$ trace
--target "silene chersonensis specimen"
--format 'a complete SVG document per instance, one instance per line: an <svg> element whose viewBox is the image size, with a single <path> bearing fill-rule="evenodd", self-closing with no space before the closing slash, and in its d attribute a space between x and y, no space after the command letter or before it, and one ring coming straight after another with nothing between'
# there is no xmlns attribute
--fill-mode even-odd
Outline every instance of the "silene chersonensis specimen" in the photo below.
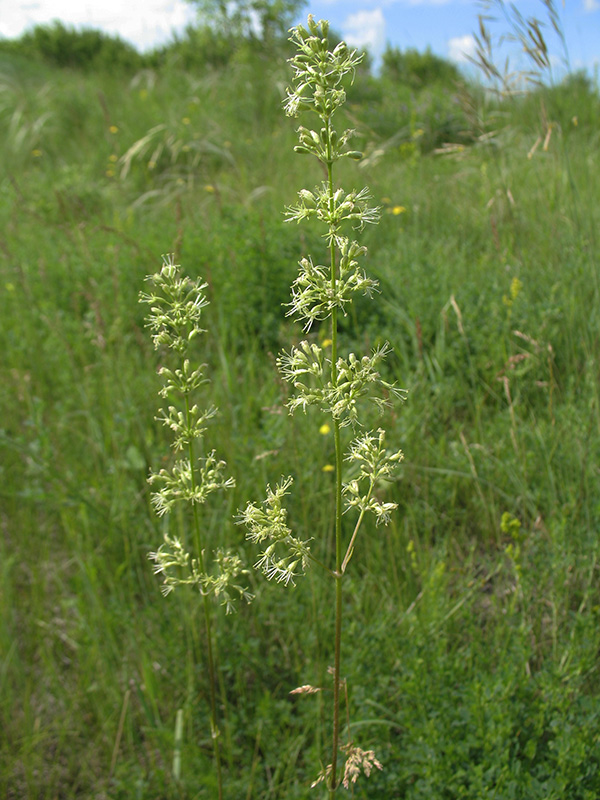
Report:
<svg viewBox="0 0 600 800"><path fill-rule="evenodd" d="M274 488L267 487L266 499L259 505L249 502L239 521L246 526L248 538L263 548L257 563L267 577L288 586L312 564L334 580L335 589L335 636L333 644L333 694L331 758L312 785L325 782L331 798L341 784L348 789L362 771L368 776L373 767L382 768L373 751L360 749L351 739L348 725L348 742L341 744L340 705L347 688L341 674L343 584L366 513L374 514L377 524L387 524L396 504L380 500L376 491L379 483L389 478L403 457L401 451L387 451L383 429L365 430L361 422L369 401L380 410L404 397L404 392L382 378L378 368L390 349L385 344L367 356L341 355L338 331L338 315L345 314L356 293L371 296L378 284L367 276L357 261L366 254L366 249L347 235L348 229L362 229L366 223L377 223L380 211L371 205L368 189L348 192L337 186L334 175L336 162L344 158L359 160L362 154L348 147L353 131L338 134L331 121L346 99L342 79L352 76L363 57L342 43L329 50L327 21L316 21L309 15L307 29L300 24L291 30L291 39L298 51L290 61L294 74L293 88L289 89L284 109L290 117L308 111L318 118L317 130L300 126L297 153L315 156L325 168L327 179L316 188L299 190L297 204L287 209L287 221L314 220L323 227L328 253L328 266L315 264L310 256L301 259L299 274L292 286L292 300L289 314L303 321L307 332L315 322L329 324L330 355L319 345L307 339L279 357L278 366L283 378L292 385L293 393L287 405L291 413L314 405L331 418L335 444L335 550L328 565L315 557L308 539L289 528L284 500L292 484L292 477L283 478ZM353 529L345 531L341 520L346 513L356 516ZM294 692L311 694L321 689L304 685ZM344 758L344 769L338 770L338 760Z"/></svg>
<svg viewBox="0 0 600 800"><path fill-rule="evenodd" d="M157 514L168 519L169 512L177 505L184 504L188 510L186 517L189 524L179 535L170 532L167 522L163 545L149 556L155 562L155 572L163 577L162 593L166 595L178 587L192 588L201 600L204 623L204 641L209 687L210 730L213 746L218 798L223 799L220 734L217 706L217 680L211 600L217 599L230 613L237 595L249 601L252 597L239 582L246 571L238 555L220 547L211 554L207 549L199 508L214 492L229 489L235 485L234 479L225 475L226 463L218 459L215 451L204 452L202 445L208 422L218 413L215 408L202 409L193 401L198 388L207 383L204 364L193 366L189 356L197 336L204 332L200 325L203 308L209 303L204 293L206 284L183 275L171 257L166 257L160 272L148 277L149 293L140 293L140 301L151 305L147 321L156 349L174 353L175 364L158 369L163 382L159 395L172 404L160 409L157 418L173 433L173 462L170 467L151 474L149 481L153 485L152 502ZM173 760L175 777L179 779L180 759Z"/></svg>

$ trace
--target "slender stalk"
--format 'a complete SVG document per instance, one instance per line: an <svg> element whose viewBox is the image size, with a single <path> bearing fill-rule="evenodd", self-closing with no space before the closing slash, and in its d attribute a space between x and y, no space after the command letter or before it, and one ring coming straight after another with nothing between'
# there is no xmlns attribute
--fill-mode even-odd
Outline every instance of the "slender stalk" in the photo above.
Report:
<svg viewBox="0 0 600 800"><path fill-rule="evenodd" d="M202 592L204 618L209 676L211 727L211 735L213 746L218 789L218 796L219 800L223 798L221 758L217 717L216 686L216 674L213 650L211 610L208 594ZM203 573L205 573L202 540L199 515L197 504L193 502L194 532L194 537L199 569ZM197 485L195 466L195 451L193 437L188 441L188 454L190 465L192 489L196 491ZM189 427L191 420L189 398L186 393L185 398L186 421Z"/></svg>
<svg viewBox="0 0 600 800"><path fill-rule="evenodd" d="M216 695L216 677L213 652L210 607L209 597L204 593L203 600L205 625L207 644L207 654L209 671L210 691L211 723L211 737L212 737L218 788L218 799L222 800L223 796L220 746L219 739L219 732L217 722Z"/></svg>
<svg viewBox="0 0 600 800"><path fill-rule="evenodd" d="M341 657L342 615L342 574L336 575L336 602L335 606L336 612L335 644L334 667L334 697L333 720L333 732L331 778L329 792L331 798L335 795L337 784L337 757L339 745L339 697Z"/></svg>
<svg viewBox="0 0 600 800"><path fill-rule="evenodd" d="M333 710L332 754L330 784L329 789L330 799L334 796L337 786L337 759L339 743L339 696L341 661L342 611L342 489L342 466L343 454L341 445L340 426L339 419L333 418L334 429L336 478L335 503L335 615ZM333 308L331 318L332 357L331 362L331 381L333 387L337 386L337 353L338 335L337 308ZM333 165L331 147L331 122L327 119L328 183L329 205L331 214L334 209ZM335 295L337 279L336 250L333 231L330 227L330 262L332 295Z"/></svg>
<svg viewBox="0 0 600 800"><path fill-rule="evenodd" d="M307 559L319 566L325 571L335 578L336 576L336 572L330 568L320 560L314 556L311 552L307 552Z"/></svg>
<svg viewBox="0 0 600 800"><path fill-rule="evenodd" d="M342 576L345 572L348 564L352 555L354 543L360 528L366 512L365 512L364 508L361 512L349 543L340 569ZM366 500L370 499L370 492Z"/></svg>

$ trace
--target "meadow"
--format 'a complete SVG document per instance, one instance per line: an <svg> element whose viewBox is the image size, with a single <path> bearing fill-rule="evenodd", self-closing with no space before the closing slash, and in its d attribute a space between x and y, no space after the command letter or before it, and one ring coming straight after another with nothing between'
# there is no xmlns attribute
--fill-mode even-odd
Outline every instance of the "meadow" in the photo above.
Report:
<svg viewBox="0 0 600 800"><path fill-rule="evenodd" d="M287 418L285 387L274 364L281 350L307 336L285 313L299 258L326 253L320 233L282 221L298 190L323 179L317 163L293 154L297 124L282 114L290 52L248 47L204 59L184 40L155 58L111 57L91 69L36 59L14 47L0 48L0 478L0 795L9 799L215 798L203 647L193 623L200 611L190 596L162 596L148 556L161 540L163 522L152 511L147 476L169 457L168 434L156 419L160 355L154 352L137 296L166 253L209 286L197 358L207 364L206 404L220 408L206 436L226 462L238 485L202 514L211 547L226 539L251 565L257 554L234 519L241 508L289 472L299 488L291 513L297 528L315 537L315 553L330 550L333 440L317 412ZM361 351L390 342L386 376L408 391L407 401L384 412L387 437L406 457L385 495L399 506L387 528L368 524L345 596L344 670L350 689L353 725L385 767L355 785L353 796L386 800L595 800L600 794L600 282L598 257L600 108L599 88L581 74L501 102L449 69L419 73L425 54L406 74L358 72L343 111L366 157L339 169L345 186L369 185L383 218L360 236L369 249L366 269L381 285L376 303L360 302L339 322L345 348ZM217 610L219 709L224 719L225 797L259 800L309 797L328 730L326 700L288 694L301 683L321 684L330 662L332 590L311 573L286 592L252 572L248 577L255 600L228 617ZM327 333L315 325L307 338L322 343ZM180 777L173 776L174 750L180 759Z"/></svg>

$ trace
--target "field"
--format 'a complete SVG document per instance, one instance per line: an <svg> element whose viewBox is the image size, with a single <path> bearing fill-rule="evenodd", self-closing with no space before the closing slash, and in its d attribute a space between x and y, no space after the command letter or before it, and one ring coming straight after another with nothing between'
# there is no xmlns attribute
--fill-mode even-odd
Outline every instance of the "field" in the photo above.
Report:
<svg viewBox="0 0 600 800"><path fill-rule="evenodd" d="M222 64L187 63L184 45L157 63L85 71L0 52L0 353L0 796L13 800L215 798L210 732L206 717L207 677L197 598L182 591L163 598L147 554L161 543L164 522L151 509L148 473L169 459L169 436L157 420L160 354L154 351L138 298L146 276L160 269L161 254L174 252L185 273L206 280L209 301L196 354L210 377L202 398L220 409L206 435L237 479L236 488L201 511L211 548L226 540L252 565L257 552L235 520L240 509L289 472L297 486L291 519L323 555L331 548L333 441L318 413L288 415L275 358L306 334L286 313L298 260L307 252L324 257L326 246L317 229L283 223L283 208L323 177L316 162L293 153L297 123L283 116L282 103L290 77L284 54L241 49ZM598 258L600 107L599 90L580 74L501 103L471 83L440 78L411 84L362 71L349 89L345 114L366 157L342 167L344 186L369 186L383 219L359 236L368 249L367 270L381 285L375 301L361 300L341 323L343 350L362 352L388 340L393 350L385 375L408 391L408 399L385 413L387 437L406 457L385 495L399 505L389 526L366 528L346 584L343 667L349 688L353 728L385 767L354 787L354 796L387 800L595 800L600 794L600 283ZM248 578L256 600L228 616L219 608L215 625L226 797L255 800L320 796L310 789L329 739L328 697L289 697L295 686L323 683L331 658L333 590L315 571L286 590L252 571ZM173 777L173 749L181 750L181 778ZM315 325L308 339L322 342L327 332ZM182 709L183 733L175 742L177 711Z"/></svg>

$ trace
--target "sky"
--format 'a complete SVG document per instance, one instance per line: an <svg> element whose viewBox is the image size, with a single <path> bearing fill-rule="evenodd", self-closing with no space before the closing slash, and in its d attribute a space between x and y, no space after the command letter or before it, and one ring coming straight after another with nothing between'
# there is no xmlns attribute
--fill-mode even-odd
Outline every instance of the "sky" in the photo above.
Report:
<svg viewBox="0 0 600 800"><path fill-rule="evenodd" d="M478 28L478 14L482 12L482 5L476 0L309 0L304 13L313 13L316 19L326 18L350 45L369 48L376 64L387 43L402 49L413 48L422 51L429 47L434 53L464 64L474 48L473 34ZM143 51L167 42L175 32L180 32L195 19L194 7L182 0L44 0L0 0L0 37L13 38L34 25L57 19L68 25L95 27L112 34L117 34ZM600 70L600 0L555 0L567 44L571 69L586 69L597 81ZM543 0L516 0L516 5L524 17L535 16L542 21L546 18ZM547 36L558 65L563 50L548 27Z"/></svg>

